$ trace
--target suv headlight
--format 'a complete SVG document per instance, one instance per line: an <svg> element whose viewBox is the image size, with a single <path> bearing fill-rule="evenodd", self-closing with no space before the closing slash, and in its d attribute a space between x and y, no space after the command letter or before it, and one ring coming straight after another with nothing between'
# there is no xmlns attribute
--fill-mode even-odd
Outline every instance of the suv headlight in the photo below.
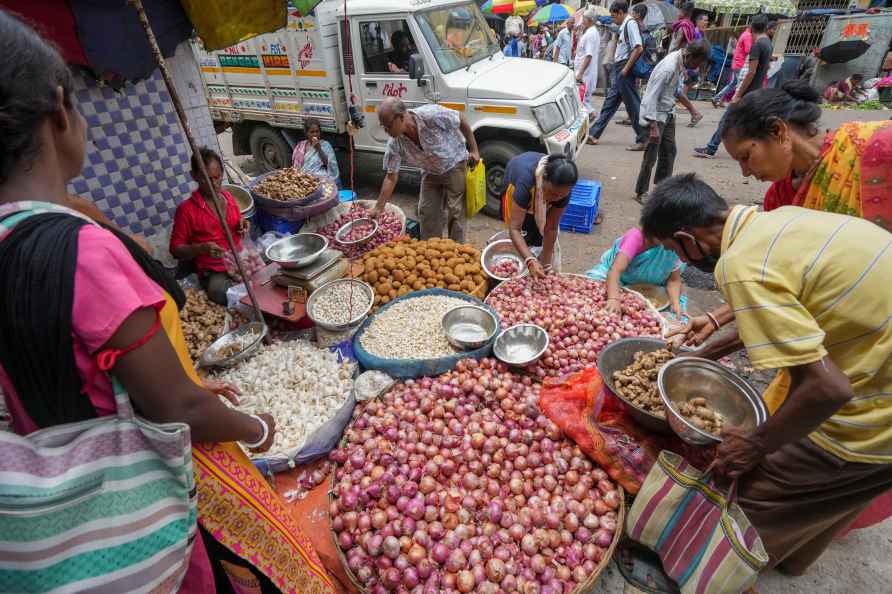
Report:
<svg viewBox="0 0 892 594"><path fill-rule="evenodd" d="M532 108L532 111L540 127L545 134L549 134L563 125L564 119L556 102L552 102Z"/></svg>

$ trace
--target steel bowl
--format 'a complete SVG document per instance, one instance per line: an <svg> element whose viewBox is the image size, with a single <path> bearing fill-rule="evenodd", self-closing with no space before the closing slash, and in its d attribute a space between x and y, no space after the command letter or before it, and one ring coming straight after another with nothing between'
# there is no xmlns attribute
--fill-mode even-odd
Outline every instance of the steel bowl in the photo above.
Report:
<svg viewBox="0 0 892 594"><path fill-rule="evenodd" d="M288 269L302 268L314 262L328 248L328 241L324 236L314 233L302 233L283 238L270 245L266 250L266 258L278 264L283 268Z"/></svg>
<svg viewBox="0 0 892 594"><path fill-rule="evenodd" d="M233 366L239 362L248 358L258 351L268 331L266 324L259 322L252 322L240 326L236 329L220 337L209 346L202 355L199 361L199 367L219 367L224 368ZM240 350L231 354L226 351L238 343L240 337L250 333L256 334L256 339Z"/></svg>
<svg viewBox="0 0 892 594"><path fill-rule="evenodd" d="M768 416L767 409L758 392L745 380L716 362L696 357L679 357L665 364L658 374L658 389L664 404L669 425L680 438L691 445L702 446L721 443L721 438L697 428L678 412L677 406L695 397L702 397L706 399L710 407L725 417L727 425L749 431L764 423Z"/></svg>
<svg viewBox="0 0 892 594"><path fill-rule="evenodd" d="M502 281L509 280L509 278L499 276L492 271L492 267L506 259L518 262L519 268L519 274L516 276L526 276L526 271L523 257L516 250L511 239L504 239L489 243L484 249L481 254L481 266L486 274L491 278L498 281Z"/></svg>
<svg viewBox="0 0 892 594"><path fill-rule="evenodd" d="M667 419L646 411L638 407L619 393L613 382L613 376L616 371L622 370L633 363L635 352L652 352L667 347L667 341L651 337L631 337L614 341L602 350L597 360L597 367L604 383L609 389L625 406L633 420L644 428L662 435L673 435Z"/></svg>
<svg viewBox="0 0 892 594"><path fill-rule="evenodd" d="M363 217L348 222L339 228L335 236L335 240L338 244L346 246L354 246L363 244L371 239L379 231L379 225L378 221L370 217ZM350 241L342 239L356 225L361 223L372 224L372 229L368 234L358 239Z"/></svg>
<svg viewBox="0 0 892 594"><path fill-rule="evenodd" d="M306 303L306 311L309 318L319 327L334 332L342 332L358 326L368 315L374 303L374 293L371 286L362 281L349 278L343 278L327 282L312 292ZM326 294L335 287L345 285L352 286L357 301L355 305L357 313L351 320L345 323L334 323L317 318L314 312L315 306L318 301L325 298Z"/></svg>
<svg viewBox="0 0 892 594"><path fill-rule="evenodd" d="M453 307L443 315L442 325L448 341L457 348L465 350L471 350L480 348L490 341L498 330L498 322L495 315L487 308L475 305Z"/></svg>
<svg viewBox="0 0 892 594"><path fill-rule="evenodd" d="M245 218L251 218L255 213L255 202L249 190L243 186L232 184L223 184L222 190L229 192L233 197L239 207L241 215Z"/></svg>
<svg viewBox="0 0 892 594"><path fill-rule="evenodd" d="M501 361L512 366L523 366L533 363L543 356L549 345L549 337L545 329L534 324L523 323L512 326L501 332L496 339L493 348L494 355Z"/></svg>

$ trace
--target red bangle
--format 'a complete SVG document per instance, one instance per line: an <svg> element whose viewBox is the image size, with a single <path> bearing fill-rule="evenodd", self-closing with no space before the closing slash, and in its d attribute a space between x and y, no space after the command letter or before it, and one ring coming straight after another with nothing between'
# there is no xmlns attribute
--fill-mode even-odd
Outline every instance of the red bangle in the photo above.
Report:
<svg viewBox="0 0 892 594"><path fill-rule="evenodd" d="M706 312L705 314L715 327L715 330L719 330L721 327L716 317L710 312Z"/></svg>

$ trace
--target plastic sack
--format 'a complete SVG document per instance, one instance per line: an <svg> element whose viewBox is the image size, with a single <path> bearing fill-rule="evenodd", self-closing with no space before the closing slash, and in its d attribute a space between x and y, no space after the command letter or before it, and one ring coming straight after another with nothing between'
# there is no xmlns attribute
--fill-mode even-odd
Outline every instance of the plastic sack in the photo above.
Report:
<svg viewBox="0 0 892 594"><path fill-rule="evenodd" d="M463 293L436 288L413 292L392 301L380 308L376 314L367 318L359 328L353 338L353 349L358 363L366 370L372 369L382 371L395 378L405 379L426 376L436 376L453 369L459 360L469 358L480 360L491 353L493 343L500 330L499 317L494 309L474 297ZM363 348L360 341L363 334L375 318L394 304L405 300L431 295L446 296L464 300L472 304L486 308L495 315L497 326L493 339L479 349L459 352L453 355L432 359L385 359L371 354Z"/></svg>
<svg viewBox="0 0 892 594"><path fill-rule="evenodd" d="M566 434L573 439L582 450L602 467L612 479L616 481L632 495L638 492L653 462L653 458L634 439L618 428L603 426L598 421L605 398L602 379L597 369L592 367L562 378L546 380L541 390L539 405L542 412Z"/></svg>
<svg viewBox="0 0 892 594"><path fill-rule="evenodd" d="M356 403L355 396L352 389L347 399L334 416L313 432L299 449L283 454L277 454L260 457L253 460L256 467L263 473L271 472L273 473L285 471L299 465L308 463L325 456L338 445L346 428L350 423Z"/></svg>
<svg viewBox="0 0 892 594"><path fill-rule="evenodd" d="M280 239L288 236L286 234L273 231L268 231L256 239L256 247L264 254L267 248Z"/></svg>
<svg viewBox="0 0 892 594"><path fill-rule="evenodd" d="M472 168L468 169L466 180L466 205L467 217L472 217L478 213L486 204L487 195L486 180L486 171L484 162L481 160Z"/></svg>
<svg viewBox="0 0 892 594"><path fill-rule="evenodd" d="M250 278L255 274L266 266L262 258L260 251L252 240L248 237L241 238L241 248L239 252L239 256L246 275ZM226 251L223 258L226 271L229 276L240 283L242 279L232 251Z"/></svg>

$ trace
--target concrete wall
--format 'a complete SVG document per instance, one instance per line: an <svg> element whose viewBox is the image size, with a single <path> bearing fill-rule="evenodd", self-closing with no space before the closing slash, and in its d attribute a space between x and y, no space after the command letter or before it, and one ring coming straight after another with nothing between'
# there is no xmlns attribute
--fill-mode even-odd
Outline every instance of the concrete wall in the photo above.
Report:
<svg viewBox="0 0 892 594"><path fill-rule="evenodd" d="M869 35L867 41L870 45L869 50L859 58L842 64L820 64L816 70L812 83L817 89L822 90L831 82L842 80L855 73L861 73L867 78L875 78L892 39L892 10L878 14L868 15L835 16L829 20L825 29L821 47L825 47L846 38L847 27L853 26L847 30L851 34L859 25L866 24ZM854 36L847 39L856 39Z"/></svg>

